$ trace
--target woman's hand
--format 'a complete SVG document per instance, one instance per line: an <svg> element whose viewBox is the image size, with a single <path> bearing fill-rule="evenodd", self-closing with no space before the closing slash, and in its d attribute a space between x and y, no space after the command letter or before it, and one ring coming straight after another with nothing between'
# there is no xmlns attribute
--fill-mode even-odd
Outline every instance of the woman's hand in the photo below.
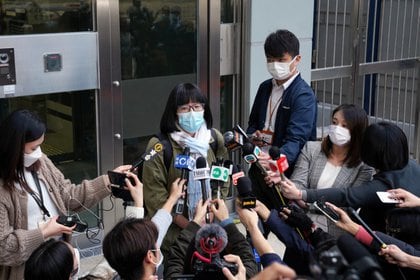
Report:
<svg viewBox="0 0 420 280"><path fill-rule="evenodd" d="M227 261L227 262L236 264L238 269L238 273L235 275L232 274L228 268L224 267L223 267L222 271L227 280L245 280L246 278L246 270L239 256L231 254L229 254L222 257Z"/></svg>
<svg viewBox="0 0 420 280"><path fill-rule="evenodd" d="M281 187L281 191L284 195L286 198L294 200L301 200L302 198L302 191L298 189L294 183L290 180L286 178L284 181L280 181Z"/></svg>
<svg viewBox="0 0 420 280"><path fill-rule="evenodd" d="M382 248L380 252L379 251L379 255L383 255L388 262L392 264L395 264L402 267L407 267L409 263L409 260L410 256L404 252L398 247L395 245L387 245L387 247L386 248Z"/></svg>
<svg viewBox="0 0 420 280"><path fill-rule="evenodd" d="M76 226L76 223L74 226L70 227L65 226L61 224L57 223L58 216L54 216L46 223L43 224L39 226L43 235L44 239L55 236L59 236L64 233L64 234L68 234L71 235L73 231L73 230Z"/></svg>
<svg viewBox="0 0 420 280"><path fill-rule="evenodd" d="M132 166L133 165L122 165L117 167L112 171L116 172L123 173L129 172Z"/></svg>
<svg viewBox="0 0 420 280"><path fill-rule="evenodd" d="M270 214L270 210L261 202L258 200L257 199L255 209L258 214L265 223L268 219Z"/></svg>
<svg viewBox="0 0 420 280"><path fill-rule="evenodd" d="M224 200L220 199L214 199L216 200L212 200L211 203L210 208L215 217L220 221L221 221L225 220L229 218L229 212Z"/></svg>
<svg viewBox="0 0 420 280"><path fill-rule="evenodd" d="M388 190L389 194L390 192L390 197L396 199L400 201L397 205L397 207L416 207L420 206L420 198L413 194L401 188L397 188L399 189Z"/></svg>
<svg viewBox="0 0 420 280"><path fill-rule="evenodd" d="M324 203L339 215L340 219L336 224L337 226L353 235L354 236L358 232L360 225L354 222L344 210L340 208L335 206L334 204L328 202Z"/></svg>
<svg viewBox="0 0 420 280"><path fill-rule="evenodd" d="M241 208L239 205L236 209L237 212L240 219L242 223L248 230L252 230L253 228L257 228L258 230L258 216L257 212L252 209Z"/></svg>
<svg viewBox="0 0 420 280"><path fill-rule="evenodd" d="M132 198L133 198L135 208L136 207L143 207L143 185L138 178L138 176L131 172L127 171L126 173L127 177L125 180L126 190L127 188L130 192ZM130 178L134 179L134 186L131 182Z"/></svg>
<svg viewBox="0 0 420 280"><path fill-rule="evenodd" d="M204 221L205 216L207 212L207 210L210 200L205 201L205 203L203 203L202 199L200 199L197 204L195 212L195 215L193 220L196 224L201 225Z"/></svg>
<svg viewBox="0 0 420 280"><path fill-rule="evenodd" d="M274 262L267 267L262 270L262 271L252 278L250 279L253 280L280 280L293 279L297 276L294 270L285 265L280 264L276 262Z"/></svg>

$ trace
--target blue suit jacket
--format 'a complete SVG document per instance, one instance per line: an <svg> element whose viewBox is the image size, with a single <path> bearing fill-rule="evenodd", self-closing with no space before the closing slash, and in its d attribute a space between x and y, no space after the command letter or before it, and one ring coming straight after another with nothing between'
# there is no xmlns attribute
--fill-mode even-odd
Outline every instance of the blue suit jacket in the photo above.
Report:
<svg viewBox="0 0 420 280"><path fill-rule="evenodd" d="M292 167L297 159L301 149L308 140L316 140L316 130L317 110L316 97L310 86L303 80L300 73L284 92L282 99L277 112L273 140L273 146L279 146L281 153L286 155L290 166ZM251 134L258 130L262 130L264 126L268 104L272 89L272 79L269 79L260 84L251 112L249 119L247 133Z"/></svg>

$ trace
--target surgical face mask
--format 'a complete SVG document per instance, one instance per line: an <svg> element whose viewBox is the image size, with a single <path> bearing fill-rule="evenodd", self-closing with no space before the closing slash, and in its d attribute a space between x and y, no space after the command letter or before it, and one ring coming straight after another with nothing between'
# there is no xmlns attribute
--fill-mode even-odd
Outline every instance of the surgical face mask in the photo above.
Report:
<svg viewBox="0 0 420 280"><path fill-rule="evenodd" d="M272 76L274 79L279 80L283 80L287 79L290 75L291 73L290 69L290 65L295 61L296 57L296 56L289 62L271 62L267 63L267 67L268 71Z"/></svg>
<svg viewBox="0 0 420 280"><path fill-rule="evenodd" d="M195 133L201 126L204 122L204 111L198 111L198 112L191 110L190 112L184 113L178 113L178 122L182 129L190 133Z"/></svg>
<svg viewBox="0 0 420 280"><path fill-rule="evenodd" d="M37 161L42 157L42 152L40 147L37 147L32 153L28 154L24 153L24 165L25 167L29 167Z"/></svg>
<svg viewBox="0 0 420 280"><path fill-rule="evenodd" d="M330 139L332 143L338 146L342 146L350 142L351 138L350 131L346 128L340 126L334 125L330 125L328 134Z"/></svg>

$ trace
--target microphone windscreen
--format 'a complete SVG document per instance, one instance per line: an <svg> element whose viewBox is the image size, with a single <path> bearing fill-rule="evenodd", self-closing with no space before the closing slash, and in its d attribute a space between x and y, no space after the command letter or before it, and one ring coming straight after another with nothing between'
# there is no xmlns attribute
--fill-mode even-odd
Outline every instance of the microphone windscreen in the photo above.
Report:
<svg viewBox="0 0 420 280"><path fill-rule="evenodd" d="M244 143L242 147L242 151L243 155L246 155L253 154L254 150L254 145L252 143L248 142L247 142L245 143Z"/></svg>
<svg viewBox="0 0 420 280"><path fill-rule="evenodd" d="M206 168L207 164L207 162L205 158L203 157L199 157L198 159L197 157L196 164L196 169Z"/></svg>
<svg viewBox="0 0 420 280"><path fill-rule="evenodd" d="M232 131L228 131L223 134L224 142L226 143L230 143L233 139L234 141L234 133Z"/></svg>
<svg viewBox="0 0 420 280"><path fill-rule="evenodd" d="M337 245L340 250L350 265L352 267L358 272L363 279L384 279L379 272L381 270L379 264L375 260L367 249L358 241L354 237L347 233L345 233L338 238Z"/></svg>
<svg viewBox="0 0 420 280"><path fill-rule="evenodd" d="M220 253L226 246L228 242L227 234L225 230L219 225L214 223L209 223L211 224L206 224L199 229L196 234L195 241L195 246L197 250L205 253L210 254Z"/></svg>
<svg viewBox="0 0 420 280"><path fill-rule="evenodd" d="M246 197L252 194L252 184L251 180L247 177L241 177L237 179L237 185L238 195L241 197Z"/></svg>
<svg viewBox="0 0 420 280"><path fill-rule="evenodd" d="M281 153L279 147L275 146L273 146L269 149L269 153L270 157L274 160L277 160L280 156Z"/></svg>

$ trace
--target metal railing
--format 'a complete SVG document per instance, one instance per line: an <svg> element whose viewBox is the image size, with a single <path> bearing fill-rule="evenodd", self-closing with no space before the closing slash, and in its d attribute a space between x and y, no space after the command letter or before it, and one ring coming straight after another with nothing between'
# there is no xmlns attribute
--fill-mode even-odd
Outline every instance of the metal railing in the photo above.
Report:
<svg viewBox="0 0 420 280"><path fill-rule="evenodd" d="M405 132L409 140L410 151L415 159L420 158L420 43L420 1L414 0L315 0L313 59L311 81L319 102L319 115L318 124L321 128L330 123L331 109L342 103L353 103L362 106L370 116L370 122L385 120L398 124Z"/></svg>

